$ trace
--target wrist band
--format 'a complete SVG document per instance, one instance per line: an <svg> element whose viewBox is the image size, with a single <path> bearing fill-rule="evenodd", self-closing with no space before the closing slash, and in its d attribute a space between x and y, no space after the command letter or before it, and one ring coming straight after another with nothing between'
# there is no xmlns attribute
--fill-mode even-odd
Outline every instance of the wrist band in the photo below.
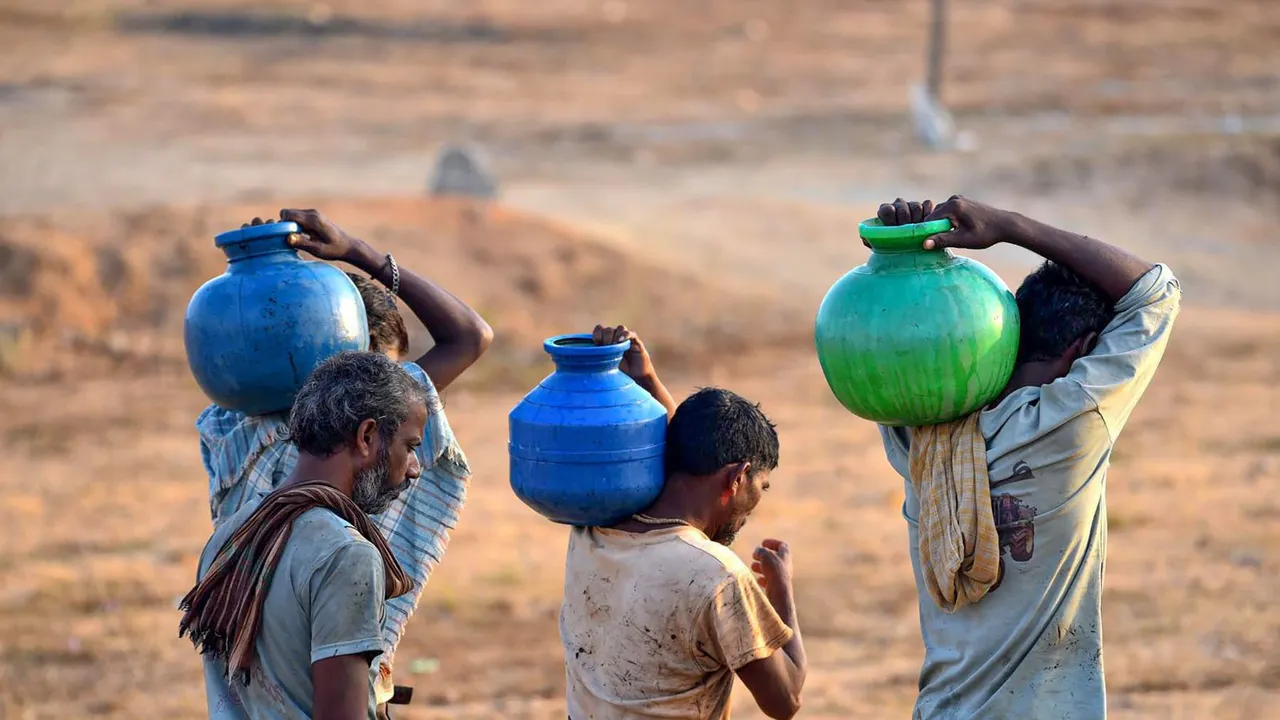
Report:
<svg viewBox="0 0 1280 720"><path fill-rule="evenodd" d="M392 280L390 287L390 293L394 299L398 295L400 276L398 266L392 254L388 253L386 257L391 270Z"/></svg>

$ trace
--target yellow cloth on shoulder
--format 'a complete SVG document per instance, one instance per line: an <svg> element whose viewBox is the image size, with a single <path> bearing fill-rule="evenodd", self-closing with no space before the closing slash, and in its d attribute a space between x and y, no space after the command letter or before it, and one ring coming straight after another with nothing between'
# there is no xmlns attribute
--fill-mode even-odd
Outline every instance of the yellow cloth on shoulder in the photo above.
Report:
<svg viewBox="0 0 1280 720"><path fill-rule="evenodd" d="M980 410L953 422L913 429L910 448L910 475L919 503L918 535L921 570L928 591L940 608L949 613L978 602L999 579L1000 549L991 500L985 440L979 427Z"/></svg>

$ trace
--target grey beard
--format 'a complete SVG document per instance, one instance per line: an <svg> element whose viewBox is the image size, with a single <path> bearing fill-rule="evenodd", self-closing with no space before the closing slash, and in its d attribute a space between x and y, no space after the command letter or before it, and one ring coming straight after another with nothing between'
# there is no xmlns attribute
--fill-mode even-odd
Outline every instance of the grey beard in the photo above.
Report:
<svg viewBox="0 0 1280 720"><path fill-rule="evenodd" d="M403 490L403 485L388 489L384 487L389 477L388 448L384 446L376 464L357 473L353 485L353 502L368 515L376 515L386 511Z"/></svg>

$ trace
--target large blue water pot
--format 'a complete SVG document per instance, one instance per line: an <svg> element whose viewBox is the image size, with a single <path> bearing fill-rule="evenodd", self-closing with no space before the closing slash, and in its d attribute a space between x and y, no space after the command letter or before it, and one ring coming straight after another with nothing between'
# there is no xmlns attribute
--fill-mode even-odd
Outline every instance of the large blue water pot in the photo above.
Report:
<svg viewBox="0 0 1280 720"><path fill-rule="evenodd" d="M667 422L666 408L617 368L630 343L596 346L590 335L565 335L548 338L543 345L557 367L509 413L510 486L521 500L544 517L558 523L587 526L610 526L648 507L659 495L664 483L663 460Z"/></svg>
<svg viewBox="0 0 1280 720"><path fill-rule="evenodd" d="M289 409L303 382L320 363L339 352L368 350L369 342L366 312L357 288L344 272L324 262L302 260L286 241L289 234L299 231L296 223L282 222L249 227L216 235L215 243L228 257L227 271L198 288L190 301L185 316L184 338L189 367L200 387L212 401L222 407L255 416Z"/></svg>

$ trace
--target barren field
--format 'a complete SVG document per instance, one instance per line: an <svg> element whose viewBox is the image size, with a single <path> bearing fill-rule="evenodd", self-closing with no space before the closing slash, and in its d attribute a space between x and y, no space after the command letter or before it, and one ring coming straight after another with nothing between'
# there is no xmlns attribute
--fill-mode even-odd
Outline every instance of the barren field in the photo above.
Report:
<svg viewBox="0 0 1280 720"><path fill-rule="evenodd" d="M1280 194L1280 11L1266 0L954 1L945 98L974 143L969 151L927 154L910 140L906 87L921 78L928 3L921 0L674 2L335 0L328 2L0 0L0 489L0 719L204 717L199 658L177 632L176 600L188 589L211 525L193 420L206 402L187 372L181 344L182 313L193 289L222 270L212 235L285 206L314 206L474 304L499 334L493 349L446 397L446 409L475 469L470 502L397 657L398 682L416 686L414 703L394 714L411 719L563 718L563 674L556 625L566 532L523 507L506 485L506 413L549 368L540 339L610 321L638 328L677 395L703 384L725 385L761 402L780 427L783 464L739 551L767 535L794 545L801 619L812 664L801 718L909 718L921 650L898 480L881 457L875 428L846 414L828 393L810 346L813 312L829 284L866 257L855 228L884 199L966 194L1112 241L1172 266L1184 283L1186 307L1164 365L1117 447L1109 482L1110 542L1104 605L1110 714L1118 718L1262 718L1280 715L1280 302L1280 248L1274 235ZM427 199L422 192L437 148L456 139L482 143L502 181L499 203ZM1015 285L1035 259L999 248L979 256ZM741 690L734 717L761 718Z"/></svg>

